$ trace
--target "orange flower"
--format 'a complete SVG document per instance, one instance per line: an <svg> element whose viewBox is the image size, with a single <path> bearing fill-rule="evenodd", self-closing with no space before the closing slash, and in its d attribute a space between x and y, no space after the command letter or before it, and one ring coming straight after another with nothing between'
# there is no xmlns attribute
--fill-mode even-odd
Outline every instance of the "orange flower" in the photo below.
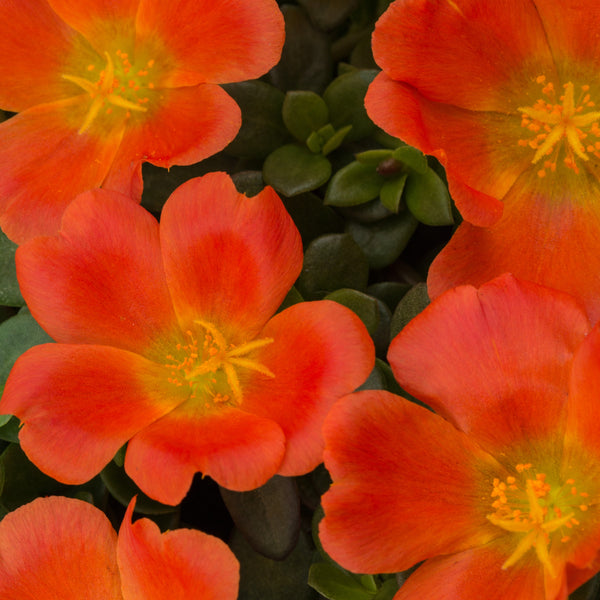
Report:
<svg viewBox="0 0 600 600"><path fill-rule="evenodd" d="M37 499L6 515L0 524L0 600L27 600L34 598L49 600L72 600L86 598L100 598L107 600L185 600L198 597L198 590L202 590L202 599L236 600L238 594L239 564L227 545L219 539L196 530L182 529L161 534L156 524L146 518L131 522L135 499L129 505L118 536L104 514L92 505L80 500L61 497L46 497Z"/></svg>
<svg viewBox="0 0 600 600"><path fill-rule="evenodd" d="M428 288L433 297L461 283L481 284L505 272L568 292L584 300L594 322L600 318L600 186L600 85L597 74L600 63L597 40L600 17L596 0L554 2L547 0L516 0L510 3L478 0L407 0L393 3L378 23L373 37L374 56L384 71L373 82L365 100L371 118L390 133L438 158L446 168L450 191L464 219L450 243L435 260L429 273Z"/></svg>
<svg viewBox="0 0 600 600"><path fill-rule="evenodd" d="M301 237L275 192L269 187L252 199L238 193L227 174L215 173L183 183L166 202L159 225L143 208L114 192L99 190L82 193L66 210L59 235L32 239L17 249L17 270L21 290L34 317L58 343L35 346L18 359L8 379L0 405L0 412L18 416L24 424L19 435L23 450L39 468L61 482L82 483L97 474L129 439L125 460L125 470L146 494L164 503L176 504L185 496L195 472L201 471L231 490L249 490L264 484L273 474L298 475L314 469L322 460L321 423L333 402L362 383L374 365L374 346L361 321L349 310L333 301L303 302L274 315L302 268Z"/></svg>
<svg viewBox="0 0 600 600"><path fill-rule="evenodd" d="M356 572L383 573L402 571L424 560L399 591L394 600L438 598L469 600L561 600L600 569L600 402L600 325L592 329L582 307L571 296L505 275L478 289L463 285L442 295L393 339L388 357L400 385L439 414L384 391L357 392L336 403L325 422L325 463L335 483L323 498L325 517L319 529L324 548L341 565Z"/></svg>
<svg viewBox="0 0 600 600"><path fill-rule="evenodd" d="M284 38L283 19L275 0L183 0L176 2L157 0L6 0L0 8L0 108L20 113L0 125L0 226L8 237L19 244L34 235L57 232L65 206L79 193L97 187L118 191L139 200L142 189L141 164L145 161L164 167L193 164L221 150L235 137L241 124L240 110L234 101L216 84L257 78L278 62Z"/></svg>

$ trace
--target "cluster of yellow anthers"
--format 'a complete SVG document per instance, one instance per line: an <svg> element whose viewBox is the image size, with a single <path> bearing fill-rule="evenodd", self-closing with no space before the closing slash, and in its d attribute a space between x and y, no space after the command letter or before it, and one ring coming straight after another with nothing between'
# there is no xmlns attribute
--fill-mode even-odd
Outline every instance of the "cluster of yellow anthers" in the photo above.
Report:
<svg viewBox="0 0 600 600"><path fill-rule="evenodd" d="M548 549L551 539L550 534L557 532L561 533L560 542L565 543L571 539L569 531L580 524L575 515L576 510L583 512L587 511L590 505L585 502L589 494L577 490L574 479L569 478L557 486L548 482L546 473L532 473L532 463L515 465L517 476L507 476L504 482L497 478L493 480L491 496L494 500L491 505L495 512L486 516L492 523L509 532L524 534L519 541L515 550L503 565L504 569L514 565L530 548L534 547L538 558L549 572L554 576L554 570L549 559Z"/></svg>
<svg viewBox="0 0 600 600"><path fill-rule="evenodd" d="M582 85L580 97L575 101L575 86L571 81L563 85L564 92L557 100L554 84L546 81L546 77L541 75L536 78L536 83L542 85L542 93L544 97L540 98L530 107L518 107L521 116L521 126L533 134L531 138L518 140L519 146L528 147L536 150L531 164L536 164L544 158L543 167L536 172L539 177L545 177L548 171L555 172L561 147L558 143L566 138L564 165L575 172L579 173L576 157L584 161L589 160L589 153L600 160L600 111L589 111L596 106L591 98L589 85ZM583 142L590 136L595 136L596 141Z"/></svg>
<svg viewBox="0 0 600 600"><path fill-rule="evenodd" d="M242 389L236 370L236 366L256 371L268 377L274 377L273 373L265 366L246 355L273 342L273 338L260 338L240 345L228 344L225 338L216 326L208 322L196 320L195 324L204 331L204 335L197 336L189 329L185 333L190 343L176 345L177 357L172 354L165 356L169 362L165 365L172 370L168 382L180 387L187 384L191 389L191 398L195 398L197 388L207 394L214 404L233 403L239 406L243 399ZM199 346L198 336L203 341ZM211 405L207 403L205 407L209 409ZM225 375L220 377L219 371Z"/></svg>
<svg viewBox="0 0 600 600"><path fill-rule="evenodd" d="M117 50L117 71L115 71L115 65L109 53L105 51L106 65L99 73L97 82L93 82L83 77L64 74L63 78L75 84L90 94L92 101L78 133L81 134L88 130L104 106L108 104L104 114L111 115L114 106L126 109L125 118L130 117L130 111L143 112L147 111L148 96L138 97L137 92L141 89L153 90L155 86L152 81L145 81L155 63L153 59L147 61L145 65L135 71L135 67L130 63L128 53ZM96 65L91 64L86 67L88 72L93 73L96 69Z"/></svg>

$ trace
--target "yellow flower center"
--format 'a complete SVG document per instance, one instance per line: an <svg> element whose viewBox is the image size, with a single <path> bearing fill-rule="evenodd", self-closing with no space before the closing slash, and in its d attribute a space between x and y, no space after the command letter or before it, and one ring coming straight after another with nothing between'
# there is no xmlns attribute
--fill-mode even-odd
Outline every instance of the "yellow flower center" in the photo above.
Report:
<svg viewBox="0 0 600 600"><path fill-rule="evenodd" d="M547 83L544 75L536 77L536 82L542 86L542 96L531 106L517 108L522 113L521 126L531 132L531 137L520 139L518 145L536 150L531 164L539 164L543 159L542 166L537 173L539 177L545 177L548 171L555 172L560 148L559 142L565 141L565 155L563 159L564 165L578 174L579 170L577 159L588 162L590 153L600 160L600 111L590 110L596 107L589 93L590 85L580 86L578 99L575 99L575 86L571 81L563 85L564 93L557 98L555 88L552 82Z"/></svg>
<svg viewBox="0 0 600 600"><path fill-rule="evenodd" d="M491 505L495 512L486 515L490 522L503 529L518 535L518 541L515 550L502 566L503 570L513 566L532 548L545 569L553 578L556 574L549 557L550 544L557 540L561 543L570 542L572 530L580 524L578 518L589 509L588 493L577 490L574 479L566 479L561 485L553 485L547 481L547 474L534 472L531 464L517 464L515 476L509 476L503 481L497 478L493 480L491 496L494 500Z"/></svg>
<svg viewBox="0 0 600 600"><path fill-rule="evenodd" d="M169 382L179 387L188 386L191 391L191 398L201 397L205 400L212 400L212 405L228 404L235 406L241 405L243 400L243 392L237 372L239 368L255 371L271 378L275 376L269 369L250 356L254 351L272 343L273 338L261 338L239 345L229 344L216 326L208 322L196 320L197 332L186 331L187 343L177 344L175 352L165 357L169 362L165 364L170 370ZM205 407L210 409L211 403L206 402Z"/></svg>
<svg viewBox="0 0 600 600"><path fill-rule="evenodd" d="M140 68L131 64L127 53L117 50L114 61L109 53L105 52L106 64L103 69L99 72L95 81L82 77L65 74L62 77L78 86L90 94L90 105L83 122L78 131L79 135L88 130L97 117L103 113L109 116L113 111L113 106L125 110L125 117L129 118L131 111L138 112L146 112L149 99L145 92L154 88L154 83L148 79L154 65L154 60L149 60ZM91 77L98 70L97 65L91 64L86 67Z"/></svg>

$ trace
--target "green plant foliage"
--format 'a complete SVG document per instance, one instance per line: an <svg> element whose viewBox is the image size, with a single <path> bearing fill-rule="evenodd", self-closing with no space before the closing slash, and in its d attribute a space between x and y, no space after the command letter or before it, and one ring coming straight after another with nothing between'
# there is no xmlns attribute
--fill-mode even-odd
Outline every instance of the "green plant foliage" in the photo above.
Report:
<svg viewBox="0 0 600 600"><path fill-rule="evenodd" d="M305 253L303 269L296 284L298 289L304 298L308 300L321 299L330 293L341 288L349 288L361 291L366 290L368 279L369 267L367 259L360 248L348 234L330 234L318 238L309 245Z"/></svg>
<svg viewBox="0 0 600 600"><path fill-rule="evenodd" d="M362 250L368 260L369 266L374 269L381 269L393 263L401 254L410 240L417 227L418 222L410 213L406 212L400 215L394 215L372 224L364 224L356 222L348 222L346 229Z"/></svg>
<svg viewBox="0 0 600 600"><path fill-rule="evenodd" d="M237 157L263 160L271 152L289 140L290 136L281 117L285 94L273 86L259 80L249 81L224 85L225 90L231 95L240 107L242 115L242 126L236 137L225 150L226 153Z"/></svg>
<svg viewBox="0 0 600 600"><path fill-rule="evenodd" d="M325 204L338 207L352 206L362 204L378 197L385 180L372 166L356 161L347 165L336 172L329 183L325 196Z"/></svg>
<svg viewBox="0 0 600 600"><path fill-rule="evenodd" d="M221 495L236 526L253 549L265 557L276 560L283 560L291 553L297 544L300 531L300 501L297 486L294 479L276 475L260 488L245 492L237 492L220 488Z"/></svg>
<svg viewBox="0 0 600 600"><path fill-rule="evenodd" d="M404 187L404 192L403 196L407 207L414 216L422 223L433 226L450 225L454 222L449 194L447 188L436 173L429 168L425 173L412 173L408 178Z"/></svg>
<svg viewBox="0 0 600 600"><path fill-rule="evenodd" d="M20 355L33 346L40 344L53 342L52 338L42 329L31 315L27 307L23 307L18 314L8 319L0 324L0 392L3 390L10 371L14 363Z"/></svg>
<svg viewBox="0 0 600 600"><path fill-rule="evenodd" d="M363 69L356 69L341 75L332 81L323 93L323 98L328 107L332 125L337 129L351 124L352 128L347 137L347 141L356 141L371 135L375 130L375 126L368 116L364 106L364 97L369 85L376 75L378 71Z"/></svg>
<svg viewBox="0 0 600 600"><path fill-rule="evenodd" d="M240 588L238 600L280 600L288 598L295 600L318 600L317 593L307 585L308 573L313 555L313 549L305 534L302 532L294 549L284 560L278 561L267 558L253 550L244 537L238 530L234 530L229 544L240 563Z"/></svg>
<svg viewBox="0 0 600 600"><path fill-rule="evenodd" d="M17 281L15 263L15 254L17 245L12 242L0 231L0 306L10 306L19 307L24 305L25 303L20 292L19 286Z"/></svg>
<svg viewBox="0 0 600 600"><path fill-rule="evenodd" d="M313 92L307 91L290 91L285 96L282 108L282 115L283 121L286 127L299 142L306 142L310 135L325 126L329 121L329 111L325 102L320 96Z"/></svg>
<svg viewBox="0 0 600 600"><path fill-rule="evenodd" d="M266 182L278 191L287 196L293 196L316 189L328 181L331 174L331 163L323 155L313 153L306 147L293 144L288 144L277 149L267 157L263 169L263 176Z"/></svg>

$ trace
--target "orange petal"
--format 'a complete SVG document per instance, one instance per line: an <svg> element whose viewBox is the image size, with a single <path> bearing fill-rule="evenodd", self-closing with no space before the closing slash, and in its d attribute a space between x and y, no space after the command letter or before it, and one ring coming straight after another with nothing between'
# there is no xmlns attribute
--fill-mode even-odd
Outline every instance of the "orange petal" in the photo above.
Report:
<svg viewBox="0 0 600 600"><path fill-rule="evenodd" d="M157 525L145 517L131 524L134 501L131 501L119 531L117 554L121 575L124 600L187 600L200 597L204 600L236 600L238 593L239 563L227 545L219 539L196 530L180 529L161 534Z"/></svg>
<svg viewBox="0 0 600 600"><path fill-rule="evenodd" d="M0 147L0 162L3 166L0 172L0 227L10 239L19 244L37 235L57 233L61 217L67 205L81 192L100 186L112 162L121 140L121 133L116 131L105 137L78 134L75 123L87 104L86 97L77 97L65 101L37 106L19 114L0 124L0 135L3 141Z"/></svg>
<svg viewBox="0 0 600 600"><path fill-rule="evenodd" d="M222 150L237 134L241 125L241 114L238 105L222 88L208 83L197 86L173 90L165 89L150 93L152 109L135 123L131 121L112 166L103 184L103 188L118 191L139 199L143 188L141 169L142 162L148 162L161 167L170 167L174 165L189 165L200 161Z"/></svg>
<svg viewBox="0 0 600 600"><path fill-rule="evenodd" d="M125 196L102 190L96 190L79 195L65 213L60 234L55 237L39 237L19 247L16 260L18 277L21 290L35 318L57 342L103 344L141 353L153 348L177 326L162 266L158 223L150 214Z"/></svg>
<svg viewBox="0 0 600 600"><path fill-rule="evenodd" d="M175 66L173 74L169 78L168 85L173 87L198 84L203 82L224 83L254 79L264 74L279 61L284 39L284 25L282 15L275 0L197 0L172 3L154 0L141 0L137 18L138 44L152 44L157 37L166 48Z"/></svg>
<svg viewBox="0 0 600 600"><path fill-rule="evenodd" d="M256 360L268 368L276 376L271 379L258 374L249 377L244 390L243 409L279 423L286 437L286 454L278 474L293 476L309 472L322 462L323 441L321 433L322 422L333 403L342 396L351 392L364 382L374 365L374 349L372 341L360 319L347 308L330 301L304 302L290 307L269 321L259 337L271 338L275 341L257 352Z"/></svg>
<svg viewBox="0 0 600 600"><path fill-rule="evenodd" d="M0 79L2 83L0 90L0 107L5 110L16 112L25 110L38 104L56 101L73 95L73 86L61 77L66 57L70 56L74 46L79 47L82 55L89 56L89 48L81 38L56 15L45 0L3 0L0 9ZM4 146L7 139L6 135L2 135Z"/></svg>
<svg viewBox="0 0 600 600"><path fill-rule="evenodd" d="M106 51L114 48L115 40L131 40L132 48L135 37L135 18L140 0L120 0L116 2L112 0L80 0L74 3L67 0L46 0L63 21L82 34L95 48L102 57Z"/></svg>
<svg viewBox="0 0 600 600"><path fill-rule="evenodd" d="M476 548L459 553L428 560L409 576L407 581L396 595L393 600L413 600L417 598L434 598L438 600L478 600L482 598L489 600L567 600L566 578L563 572L551 582L552 588L545 591L542 569L536 558L530 561L524 560L505 570L500 569L506 556L498 545L492 543L484 547Z"/></svg>
<svg viewBox="0 0 600 600"><path fill-rule="evenodd" d="M501 531L490 525L485 516L491 505L481 499L489 496L494 474L502 473L502 467L467 437L437 415L402 398L383 391L364 391L349 395L335 405L326 420L323 430L326 442L325 464L335 482L322 499L325 517L320 526L320 538L327 553L344 567L355 572L379 573L401 571L426 558L488 543Z"/></svg>
<svg viewBox="0 0 600 600"><path fill-rule="evenodd" d="M126 472L146 494L162 503L175 505L180 503L190 487L194 473L199 472L210 476L221 486L238 491L250 490L262 485L277 472L285 450L285 438L279 426L271 420L258 417L233 408L205 407L202 401L192 399L142 431L131 440L128 446L125 461Z"/></svg>
<svg viewBox="0 0 600 600"><path fill-rule="evenodd" d="M507 194L521 173L531 168L532 150L518 145L518 141L522 134L521 119L518 114L501 114L489 112L475 112L430 101L410 86L390 80L385 74L379 74L370 85L365 100L369 116L384 130L426 153L436 156L446 168L450 187L456 181L462 193L457 198L459 209L477 224L489 224L498 218L501 210L499 201ZM487 220L477 213L491 212ZM479 193L466 194L471 187Z"/></svg>
<svg viewBox="0 0 600 600"><path fill-rule="evenodd" d="M600 271L600 212L598 205L600 194L591 177L584 173L579 175L565 173L561 185L542 185L534 173L527 173L515 186L505 199L503 218L491 228L475 227L467 223L461 224L449 243L436 258L429 269L428 288L431 297L436 297L446 290L462 284L479 285L505 272L511 272L517 277L568 292L583 301L593 323L600 319L600 280L597 275Z"/></svg>
<svg viewBox="0 0 600 600"><path fill-rule="evenodd" d="M212 173L184 183L173 193L164 206L161 218L161 240L168 283L181 326L184 331L198 318L211 322L222 328L228 341L238 343L252 339L275 312L300 272L302 263L302 247L299 233L275 192L268 187L252 199L239 194L229 176L224 173Z"/></svg>
<svg viewBox="0 0 600 600"><path fill-rule="evenodd" d="M596 0L581 0L577 2L562 2L557 4L552 0L535 0L535 6L550 44L561 80L568 81L573 78L573 66L578 64L585 65L597 65L600 60L598 48L597 32L600 27L600 11Z"/></svg>
<svg viewBox="0 0 600 600"><path fill-rule="evenodd" d="M0 413L16 415L23 423L19 437L23 449L33 463L45 473L64 483L79 484L91 479L110 461L120 447L139 431L174 408L186 399L185 392L177 393L172 385L167 383L168 371L138 355L109 347L59 344L43 344L32 348L18 358L8 378L0 404Z"/></svg>
<svg viewBox="0 0 600 600"><path fill-rule="evenodd" d="M507 274L484 285L478 290L469 286L462 286L449 291L435 301L402 330L390 345L388 357L397 380L410 393L456 424L458 428L474 436L487 449L503 449L527 440L553 435L560 431L560 418L564 414L569 374L569 361L591 327L582 308L576 300L560 292L517 280Z"/></svg>
<svg viewBox="0 0 600 600"><path fill-rule="evenodd" d="M515 0L509 5L499 2L482 3L478 0L439 1L435 0L409 0L392 4L377 23L373 37L373 53L378 64L389 77L412 85L431 100L474 110L492 110L502 112L514 112L514 96L519 94L523 83L541 74L554 74L554 63L545 32L534 3L529 0Z"/></svg>
<svg viewBox="0 0 600 600"><path fill-rule="evenodd" d="M60 497L48 497L37 499L8 514L0 524L0 597L9 600L29 600L33 598L48 600L73 600L87 598L101 598L105 600L122 600L116 554L117 536L110 523L102 512L90 504L79 500Z"/></svg>

